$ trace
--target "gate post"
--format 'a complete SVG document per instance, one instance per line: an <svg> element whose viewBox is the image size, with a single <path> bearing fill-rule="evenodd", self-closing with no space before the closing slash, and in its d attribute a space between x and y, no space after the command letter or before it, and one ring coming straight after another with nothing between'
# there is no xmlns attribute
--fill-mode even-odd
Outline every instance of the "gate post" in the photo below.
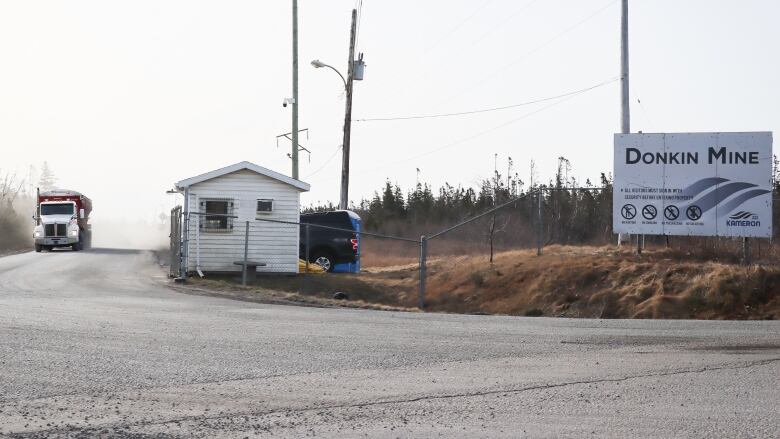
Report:
<svg viewBox="0 0 780 439"><path fill-rule="evenodd" d="M184 222L183 229L184 237L182 240L182 245L184 248L182 252L182 261L180 264L180 279L182 279L182 282L186 282L187 277L187 273L189 262L189 252L190 214L186 209L182 217L182 221Z"/></svg>
<svg viewBox="0 0 780 439"><path fill-rule="evenodd" d="M305 252L305 274L308 275L309 273L309 269L310 247L310 225L306 223L305 228L305 245L306 243Z"/></svg>
<svg viewBox="0 0 780 439"><path fill-rule="evenodd" d="M420 239L420 249L419 272L420 277L419 284L419 290L418 305L421 310L423 310L425 304L424 300L425 296L426 278L426 268L427 246L427 237L423 234Z"/></svg>
<svg viewBox="0 0 780 439"><path fill-rule="evenodd" d="M169 237L170 241L169 249L170 253L169 270L169 277L173 278L180 276L179 267L181 262L180 245L181 234L179 229L180 217L180 208L176 207L171 209L170 218L170 233Z"/></svg>
<svg viewBox="0 0 780 439"><path fill-rule="evenodd" d="M248 248L249 226L249 221L246 221L245 236L244 255L243 259L242 276L242 286L246 286L247 280L247 274L248 252Z"/></svg>
<svg viewBox="0 0 780 439"><path fill-rule="evenodd" d="M542 236L543 232L542 217L543 219L542 211L543 213L542 205L543 207L543 193L541 187L537 192L537 199L538 203L537 210L537 256L542 256L542 246L543 240Z"/></svg>

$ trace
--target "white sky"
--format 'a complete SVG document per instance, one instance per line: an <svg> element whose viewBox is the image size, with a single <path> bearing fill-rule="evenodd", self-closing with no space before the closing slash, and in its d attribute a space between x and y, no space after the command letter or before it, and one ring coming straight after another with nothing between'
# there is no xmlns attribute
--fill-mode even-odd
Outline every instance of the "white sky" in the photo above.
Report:
<svg viewBox="0 0 780 439"><path fill-rule="evenodd" d="M175 200L164 192L176 181L245 159L289 175L288 143L276 148L275 136L290 130L291 111L280 104L291 95L291 1L86 1L0 1L0 169L26 175L29 166L48 161L63 187L81 191L93 198L96 217L147 219L169 209ZM365 52L366 80L355 83L354 119L460 111L513 104L588 87L619 75L619 0L492 0L389 1L363 0L358 51ZM632 129L649 132L778 130L780 122L780 25L780 2L769 0L631 0L630 6ZM551 178L559 155L571 160L575 177L597 179L600 172L612 170L612 133L619 129L619 85L614 82L491 131L485 132L552 103L463 117L389 122L353 123L351 200L368 197L388 179L410 189L419 166L423 182L473 185L493 172L493 154L499 154L500 168L511 155L521 178L527 182L532 158L542 179ZM305 153L301 158L301 176L313 186L303 203L338 199L340 160L344 99L340 79L331 70L311 68L309 62L316 58L346 71L350 12L356 0L300 0L300 127L312 130L301 142L313 151L310 164Z"/></svg>

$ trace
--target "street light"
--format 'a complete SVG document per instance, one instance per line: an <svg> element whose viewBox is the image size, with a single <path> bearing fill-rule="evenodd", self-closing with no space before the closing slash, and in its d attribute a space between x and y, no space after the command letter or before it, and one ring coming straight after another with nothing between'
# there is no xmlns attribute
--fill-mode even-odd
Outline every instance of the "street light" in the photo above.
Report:
<svg viewBox="0 0 780 439"><path fill-rule="evenodd" d="M344 126L343 131L342 156L342 172L340 188L340 196L339 209L348 209L349 164L350 148L351 120L353 80L362 80L365 66L362 54L360 54L359 59L355 60L356 18L357 12L354 8L352 11L352 23L350 35L349 57L347 74L346 78L335 68L318 60L312 60L311 65L316 68L320 68L327 67L337 73L342 80L345 89L346 97Z"/></svg>
<svg viewBox="0 0 780 439"><path fill-rule="evenodd" d="M312 66L316 68L321 68L326 67L331 69L338 74L342 80L346 91L348 87L347 81L341 73L335 68L318 60L313 60L311 63Z"/></svg>
<svg viewBox="0 0 780 439"><path fill-rule="evenodd" d="M317 60L312 60L311 65L316 68L321 68L325 67L330 69L337 73L342 80L344 86L346 98L345 111L345 115L343 131L342 156L342 171L340 187L339 209L348 209L349 162L350 148L351 126L352 87L353 83L352 70L352 66L349 67L348 80L334 67Z"/></svg>

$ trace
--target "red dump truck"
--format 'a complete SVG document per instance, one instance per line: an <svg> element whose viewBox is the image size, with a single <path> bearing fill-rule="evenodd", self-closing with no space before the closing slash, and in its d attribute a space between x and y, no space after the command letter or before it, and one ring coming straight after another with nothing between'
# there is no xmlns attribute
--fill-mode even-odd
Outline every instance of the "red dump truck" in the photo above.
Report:
<svg viewBox="0 0 780 439"><path fill-rule="evenodd" d="M36 253L42 250L50 250L56 247L70 247L75 251L91 247L91 226L88 219L92 209L92 203L90 199L79 192L68 190L51 190L53 191L38 192L36 213L34 217L36 224L33 235Z"/></svg>

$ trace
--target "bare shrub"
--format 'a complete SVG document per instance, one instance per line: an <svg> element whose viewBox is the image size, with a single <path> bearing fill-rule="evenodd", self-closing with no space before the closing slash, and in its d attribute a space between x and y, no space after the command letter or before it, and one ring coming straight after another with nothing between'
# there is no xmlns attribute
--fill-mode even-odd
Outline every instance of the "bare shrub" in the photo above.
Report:
<svg viewBox="0 0 780 439"><path fill-rule="evenodd" d="M32 223L28 216L32 211L33 200L31 195L23 191L24 181L17 180L14 174L0 173L0 251L15 250L32 247Z"/></svg>

